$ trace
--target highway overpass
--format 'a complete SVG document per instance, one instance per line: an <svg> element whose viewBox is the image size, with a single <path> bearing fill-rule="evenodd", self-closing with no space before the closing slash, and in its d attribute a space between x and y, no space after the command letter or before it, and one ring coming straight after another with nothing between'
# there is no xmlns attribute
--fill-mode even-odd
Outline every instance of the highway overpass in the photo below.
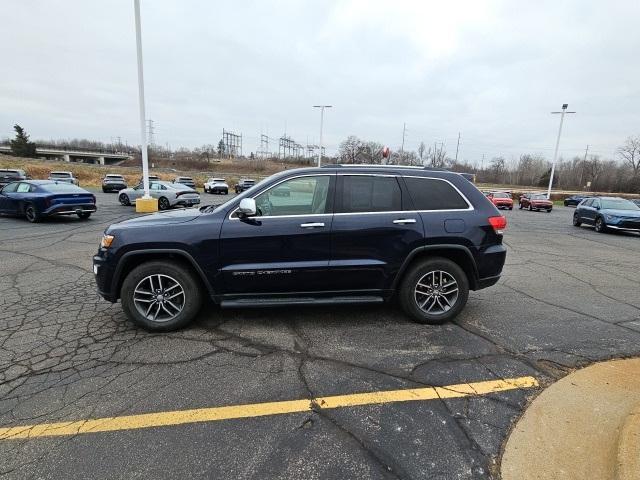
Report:
<svg viewBox="0 0 640 480"><path fill-rule="evenodd" d="M132 158L133 155L125 152L118 152L96 151L77 149L68 149L44 147L36 147L36 154L38 158L45 158L51 160L55 159L70 162L95 164L106 165L113 165L125 160ZM0 145L0 153L4 153L11 154L11 148L7 145Z"/></svg>

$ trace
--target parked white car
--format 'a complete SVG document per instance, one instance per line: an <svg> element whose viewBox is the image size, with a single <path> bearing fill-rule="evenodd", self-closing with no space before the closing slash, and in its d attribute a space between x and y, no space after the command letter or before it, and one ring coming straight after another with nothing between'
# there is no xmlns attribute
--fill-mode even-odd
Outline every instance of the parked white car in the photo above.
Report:
<svg viewBox="0 0 640 480"><path fill-rule="evenodd" d="M198 192L184 185L163 181L152 181L150 184L150 195L154 198L158 199L158 206L159 210L166 210L175 206L180 206L189 207L200 204L200 196ZM135 187L125 189L119 192L119 202L123 205L130 205L134 203L136 199L141 198L144 194L144 189L142 183Z"/></svg>
<svg viewBox="0 0 640 480"><path fill-rule="evenodd" d="M228 195L229 187L224 178L209 178L207 182L204 185L204 192L207 193L217 194L221 194Z"/></svg>

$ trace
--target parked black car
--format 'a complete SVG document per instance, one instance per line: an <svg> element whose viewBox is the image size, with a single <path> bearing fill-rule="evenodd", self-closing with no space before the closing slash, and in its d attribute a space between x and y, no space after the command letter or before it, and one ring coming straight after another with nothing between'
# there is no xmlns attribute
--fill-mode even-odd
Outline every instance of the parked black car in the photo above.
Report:
<svg viewBox="0 0 640 480"><path fill-rule="evenodd" d="M0 188L10 183L17 181L29 179L24 170L16 169L0 169Z"/></svg>
<svg viewBox="0 0 640 480"><path fill-rule="evenodd" d="M46 217L65 215L76 215L83 220L88 219L96 210L96 199L93 194L75 185L64 182L58 182L46 180L25 180L27 181L13 182L3 187L0 191L0 213L10 215L25 216L28 221L35 223Z"/></svg>
<svg viewBox="0 0 640 480"><path fill-rule="evenodd" d="M573 216L573 225L579 227L583 223L594 226L596 231L602 233L610 229L619 230L640 232L640 207L633 202L619 197L594 197L585 200L579 204Z"/></svg>
<svg viewBox="0 0 640 480"><path fill-rule="evenodd" d="M248 307L282 305L311 305L382 302L396 295L404 310L418 322L441 323L455 317L466 304L468 291L488 287L498 282L507 253L502 241L506 221L493 204L471 183L458 174L406 167L356 166L331 166L283 171L220 206L211 206L150 215L114 224L107 228L93 264L99 293L112 303L120 299L127 317L148 330L165 331L181 328L193 319L206 295L223 307ZM286 185L291 196L273 194Z"/></svg>
<svg viewBox="0 0 640 480"><path fill-rule="evenodd" d="M569 197L565 198L563 202L565 207L572 206L577 206L580 202L586 198L593 198L591 197L593 196L589 195L576 194Z"/></svg>
<svg viewBox="0 0 640 480"><path fill-rule="evenodd" d="M119 191L127 188L126 182L123 176L118 174L108 174L103 178L102 185L102 189L104 193L109 192L119 192Z"/></svg>
<svg viewBox="0 0 640 480"><path fill-rule="evenodd" d="M235 193L238 194L252 187L256 184L255 180L251 179L241 179L235 187Z"/></svg>

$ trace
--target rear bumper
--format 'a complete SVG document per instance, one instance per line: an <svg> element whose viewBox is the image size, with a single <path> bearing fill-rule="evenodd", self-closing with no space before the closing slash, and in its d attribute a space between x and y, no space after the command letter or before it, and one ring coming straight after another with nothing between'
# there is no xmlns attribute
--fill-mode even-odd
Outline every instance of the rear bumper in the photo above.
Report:
<svg viewBox="0 0 640 480"><path fill-rule="evenodd" d="M97 208L95 204L57 204L42 212L41 214L45 216L64 215L71 215L79 213L93 213L97 211Z"/></svg>
<svg viewBox="0 0 640 480"><path fill-rule="evenodd" d="M200 198L194 199L180 199L180 198L172 205L175 206L183 206L187 207L197 205L201 202Z"/></svg>
<svg viewBox="0 0 640 480"><path fill-rule="evenodd" d="M506 258L506 248L501 244L489 246L481 251L476 258L477 272L478 276L475 283L474 290L479 290L493 285L499 280Z"/></svg>
<svg viewBox="0 0 640 480"><path fill-rule="evenodd" d="M126 185L122 184L103 184L102 186L103 190L114 190L119 191L128 188Z"/></svg>

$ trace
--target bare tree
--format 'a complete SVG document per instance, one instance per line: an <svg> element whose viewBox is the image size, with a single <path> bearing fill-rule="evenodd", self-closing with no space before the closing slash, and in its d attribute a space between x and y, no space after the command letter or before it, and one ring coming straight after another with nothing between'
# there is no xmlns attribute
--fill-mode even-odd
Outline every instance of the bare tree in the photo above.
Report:
<svg viewBox="0 0 640 480"><path fill-rule="evenodd" d="M358 160L358 154L362 152L363 148L363 142L357 137L351 134L347 139L340 144L338 153L341 163L356 163Z"/></svg>
<svg viewBox="0 0 640 480"><path fill-rule="evenodd" d="M419 159L421 164L423 164L424 160L424 156L426 151L426 147L423 141L421 141L417 151Z"/></svg>
<svg viewBox="0 0 640 480"><path fill-rule="evenodd" d="M633 176L636 177L640 171L640 136L631 136L626 139L625 143L616 150L616 152L623 162L633 170Z"/></svg>

